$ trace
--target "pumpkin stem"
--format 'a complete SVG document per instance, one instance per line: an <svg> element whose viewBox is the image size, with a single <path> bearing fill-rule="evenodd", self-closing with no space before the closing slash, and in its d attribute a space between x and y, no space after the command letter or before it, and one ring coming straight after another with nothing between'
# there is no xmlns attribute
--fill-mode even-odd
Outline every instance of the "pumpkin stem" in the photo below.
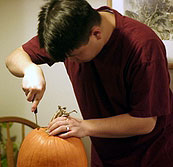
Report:
<svg viewBox="0 0 173 167"><path fill-rule="evenodd" d="M66 109L66 107L64 107L58 106L58 110L56 112L53 116L51 120L52 121L58 117L66 117L70 116L70 114L74 112L77 113L77 112L78 111L74 110L70 112L67 112Z"/></svg>

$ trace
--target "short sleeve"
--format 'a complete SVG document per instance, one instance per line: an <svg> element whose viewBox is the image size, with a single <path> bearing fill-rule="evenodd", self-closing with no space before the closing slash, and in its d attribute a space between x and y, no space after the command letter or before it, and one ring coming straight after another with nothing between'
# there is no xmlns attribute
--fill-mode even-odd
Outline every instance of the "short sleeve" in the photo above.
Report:
<svg viewBox="0 0 173 167"><path fill-rule="evenodd" d="M141 49L140 54L139 62L131 68L130 73L128 80L129 84L129 95L130 115L140 117L148 117L166 115L170 114L170 113L172 109L172 100L173 102L171 90L169 89L170 79L167 65L167 61L165 57L165 52L161 45L152 41L152 44L149 43Z"/></svg>
<svg viewBox="0 0 173 167"><path fill-rule="evenodd" d="M38 37L39 36L36 36L34 37L26 43L23 45L22 46L22 47L26 53L30 56L32 61L36 64L42 64L46 63L50 66L54 64L56 62L51 57L46 51L44 48L40 48Z"/></svg>

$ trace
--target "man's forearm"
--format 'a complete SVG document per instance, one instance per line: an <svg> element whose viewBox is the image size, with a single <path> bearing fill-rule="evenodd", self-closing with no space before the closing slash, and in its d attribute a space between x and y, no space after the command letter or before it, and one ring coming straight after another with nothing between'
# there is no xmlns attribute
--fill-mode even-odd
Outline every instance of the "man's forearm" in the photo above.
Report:
<svg viewBox="0 0 173 167"><path fill-rule="evenodd" d="M6 65L10 72L14 75L18 77L23 77L25 72L26 68L30 66L35 65L31 60L27 53L24 51L22 47L15 49L7 58L6 61Z"/></svg>
<svg viewBox="0 0 173 167"><path fill-rule="evenodd" d="M147 134L151 132L154 128L156 123L157 118L155 117L145 118L141 118L133 117L128 114L121 114L123 115L115 116L108 118L96 119L84 120L83 125L85 127L87 136L103 137L110 138L122 138L134 136L139 135Z"/></svg>
<svg viewBox="0 0 173 167"><path fill-rule="evenodd" d="M18 77L23 77L22 82L22 88L25 93L27 100L32 103L31 111L35 111L39 103L43 96L46 86L46 84L43 72L41 68L37 65L32 62L30 56L22 49L24 48L18 48L9 55L6 60L6 65L10 72L14 75Z"/></svg>

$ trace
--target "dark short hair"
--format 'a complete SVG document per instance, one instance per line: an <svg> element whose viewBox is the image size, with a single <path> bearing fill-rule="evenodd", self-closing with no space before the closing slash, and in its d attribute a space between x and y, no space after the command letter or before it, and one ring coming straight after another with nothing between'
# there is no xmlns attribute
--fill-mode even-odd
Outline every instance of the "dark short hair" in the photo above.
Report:
<svg viewBox="0 0 173 167"><path fill-rule="evenodd" d="M38 17L38 35L41 48L45 48L48 53L57 61L64 61L66 57L66 53L69 53L75 49L76 49L83 45L88 43L89 38L91 30L94 25L100 25L101 21L101 18L98 12L92 8L86 0L50 0L42 7Z"/></svg>

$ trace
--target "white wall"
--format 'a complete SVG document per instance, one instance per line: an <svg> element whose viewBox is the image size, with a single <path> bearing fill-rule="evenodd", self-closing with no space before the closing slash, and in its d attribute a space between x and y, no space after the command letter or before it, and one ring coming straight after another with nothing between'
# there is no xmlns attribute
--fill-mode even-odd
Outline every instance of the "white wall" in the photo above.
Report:
<svg viewBox="0 0 173 167"><path fill-rule="evenodd" d="M20 46L27 41L36 34L37 28L37 15L43 2L42 0L0 0L0 116L18 116L26 118L35 122L33 112L32 114L30 110L31 104L25 100L25 96L21 88L21 82L22 80L11 75L6 68L4 63L7 56L16 48ZM75 109L79 111L77 115L72 115L81 118L82 118L76 101L71 84L62 63L54 64L50 69L47 65L41 65L44 72L47 83L47 88L44 97L41 102L38 108L39 112L38 117L39 125L43 126L47 125L51 117L56 110L58 105L66 106L68 111ZM88 0L94 8L96 8L102 5L106 5L106 0L101 0L97 1L93 0ZM91 150L89 148L90 142L88 138L84 138L83 140L86 146L88 157Z"/></svg>
<svg viewBox="0 0 173 167"><path fill-rule="evenodd" d="M7 0L1 0L0 3L0 52L1 56L0 61L0 74L1 78L0 91L1 92L0 97L0 103L1 109L0 116L13 115L21 116L33 120L33 113L29 112L29 108L28 104L25 100L24 94L21 90L21 79L18 79L12 76L7 70L4 63L6 56L16 48L29 39L35 34L36 30L36 26L35 26L37 22L36 15L38 11L41 1L19 0L14 0L16 1L11 0L5 1Z"/></svg>

